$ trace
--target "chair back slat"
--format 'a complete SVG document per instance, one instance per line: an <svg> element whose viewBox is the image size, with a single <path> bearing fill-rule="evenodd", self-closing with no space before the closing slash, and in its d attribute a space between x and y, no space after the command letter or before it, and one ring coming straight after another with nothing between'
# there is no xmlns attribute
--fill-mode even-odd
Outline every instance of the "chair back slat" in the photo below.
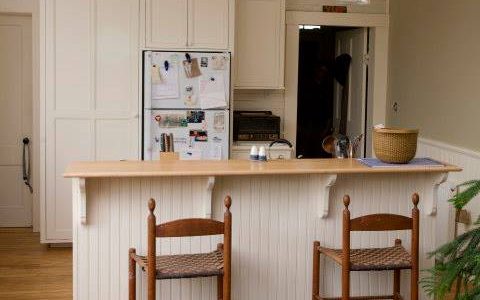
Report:
<svg viewBox="0 0 480 300"><path fill-rule="evenodd" d="M225 227L223 222L218 221L210 219L190 218L192 219L185 219L177 220L157 225L156 228L156 237L175 237L198 236L203 236L225 234Z"/></svg>
<svg viewBox="0 0 480 300"><path fill-rule="evenodd" d="M411 230L413 227L412 218L400 215L388 214L373 214L355 218L350 221L350 231L384 231L407 230Z"/></svg>

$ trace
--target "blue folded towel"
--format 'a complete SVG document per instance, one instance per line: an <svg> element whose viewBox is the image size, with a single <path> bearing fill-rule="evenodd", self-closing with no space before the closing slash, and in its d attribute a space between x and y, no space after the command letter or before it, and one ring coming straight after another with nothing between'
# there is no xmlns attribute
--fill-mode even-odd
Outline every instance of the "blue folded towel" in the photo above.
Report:
<svg viewBox="0 0 480 300"><path fill-rule="evenodd" d="M436 167L434 166L442 167L445 165L443 164L430 158L415 158L411 161L409 163L403 164L395 164L387 163L383 162L376 158L360 158L359 161L360 162L365 165L369 167L375 168L380 167L415 167L427 167L425 166L432 167Z"/></svg>

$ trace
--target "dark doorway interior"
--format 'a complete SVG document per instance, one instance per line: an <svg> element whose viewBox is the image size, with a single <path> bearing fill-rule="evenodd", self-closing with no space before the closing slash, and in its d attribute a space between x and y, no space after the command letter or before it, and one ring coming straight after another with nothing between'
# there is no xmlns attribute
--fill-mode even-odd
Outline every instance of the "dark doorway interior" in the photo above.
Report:
<svg viewBox="0 0 480 300"><path fill-rule="evenodd" d="M307 29L300 28L299 45L299 59L297 119L296 151L297 157L310 158L325 158L332 156L325 152L322 147L322 142L325 137L333 133L334 88L334 72L336 52L336 32L351 29L346 27L325 27L323 26L319 28L311 27Z"/></svg>

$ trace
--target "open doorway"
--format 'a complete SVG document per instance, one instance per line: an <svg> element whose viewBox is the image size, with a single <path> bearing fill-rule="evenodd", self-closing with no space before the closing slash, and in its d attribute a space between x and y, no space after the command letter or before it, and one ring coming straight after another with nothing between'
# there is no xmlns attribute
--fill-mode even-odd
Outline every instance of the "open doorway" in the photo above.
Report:
<svg viewBox="0 0 480 300"><path fill-rule="evenodd" d="M334 134L341 134L347 136L352 140L361 134L366 134L367 110L369 32L369 28L308 25L299 25L299 35L297 105L296 148L297 157L312 158L321 158L332 157L322 147L322 142L325 137ZM365 137L357 150L357 157L363 157L366 151Z"/></svg>
<svg viewBox="0 0 480 300"><path fill-rule="evenodd" d="M32 196L33 190L30 185L30 145L33 132L32 127L33 106L32 99L32 16L22 14L0 14L0 119L0 227L32 227Z"/></svg>

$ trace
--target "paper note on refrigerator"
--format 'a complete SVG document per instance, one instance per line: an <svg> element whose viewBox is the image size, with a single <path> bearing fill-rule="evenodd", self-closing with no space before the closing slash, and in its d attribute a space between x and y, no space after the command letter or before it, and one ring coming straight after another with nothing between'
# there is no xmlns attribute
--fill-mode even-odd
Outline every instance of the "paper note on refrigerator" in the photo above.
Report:
<svg viewBox="0 0 480 300"><path fill-rule="evenodd" d="M161 74L160 68L155 64L151 66L151 83L154 84L158 84L162 83Z"/></svg>
<svg viewBox="0 0 480 300"><path fill-rule="evenodd" d="M205 109L220 108L227 106L226 99L224 75L220 74L215 75L202 78L199 81L199 95L200 105L201 109Z"/></svg>
<svg viewBox="0 0 480 300"><path fill-rule="evenodd" d="M180 94L179 91L179 87L178 68L177 64L170 63L167 71L164 65L157 68L160 74L159 78L162 80L158 81L154 81L152 77L151 91L152 99L172 99L179 98Z"/></svg>

